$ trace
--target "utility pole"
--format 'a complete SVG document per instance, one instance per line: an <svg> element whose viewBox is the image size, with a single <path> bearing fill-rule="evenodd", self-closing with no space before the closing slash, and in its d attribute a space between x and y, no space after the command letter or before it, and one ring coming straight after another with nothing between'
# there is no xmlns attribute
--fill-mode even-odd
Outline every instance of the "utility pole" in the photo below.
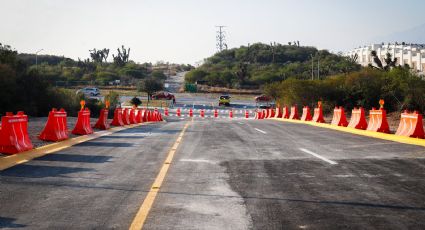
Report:
<svg viewBox="0 0 425 230"><path fill-rule="evenodd" d="M38 69L38 53L44 50L42 49L38 50L35 54L36 54L36 69Z"/></svg>
<svg viewBox="0 0 425 230"><path fill-rule="evenodd" d="M310 54L311 58L312 67L311 72L311 80L314 80L314 58L312 54Z"/></svg>
<svg viewBox="0 0 425 230"><path fill-rule="evenodd" d="M225 35L224 27L227 27L222 25L221 25L219 26L215 26L218 28L216 38L216 45L218 52L220 52L227 48L226 40Z"/></svg>

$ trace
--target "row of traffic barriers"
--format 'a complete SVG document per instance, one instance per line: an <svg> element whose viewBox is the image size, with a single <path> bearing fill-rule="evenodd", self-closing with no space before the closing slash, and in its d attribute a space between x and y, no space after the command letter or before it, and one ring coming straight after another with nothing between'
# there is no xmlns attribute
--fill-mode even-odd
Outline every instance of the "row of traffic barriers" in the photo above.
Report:
<svg viewBox="0 0 425 230"><path fill-rule="evenodd" d="M195 117L195 112L196 112L198 113L201 118L207 117L206 113L209 112L210 112L214 115L209 117L219 118L219 110L217 109L206 110L204 109L197 109L196 111L192 108L186 109L184 111L180 108L177 108L175 111L175 116L179 117L184 116L183 112L188 112L187 113L188 117ZM243 115L246 119L250 118L250 113L254 112L253 111L247 110L228 110L227 114L225 115L229 117L229 118L233 118L236 111L240 111L240 113L243 113ZM164 110L164 115L166 116L170 116L170 114L168 108L167 108L165 109Z"/></svg>
<svg viewBox="0 0 425 230"><path fill-rule="evenodd" d="M21 111L15 115L9 111L1 118L0 135L0 153L10 155L33 149L33 146L28 133L28 117ZM138 124L144 122L156 122L163 121L161 113L157 109L153 110L143 109L123 109L119 108L115 109L113 120L111 124L108 123L108 115L109 111L107 108L101 110L99 118L95 125L93 127L102 130L110 129L110 125L114 126L123 126L133 124ZM69 138L69 131L67 125L67 112L63 109L58 110L54 108L49 113L45 127L38 136L39 140L55 142L65 140ZM75 135L85 135L92 134L93 130L90 122L90 110L86 108L82 105L82 109L78 113L77 121L74 128L71 133Z"/></svg>
<svg viewBox="0 0 425 230"><path fill-rule="evenodd" d="M344 109L343 107L334 107L331 125L375 132L387 133L387 134L391 133L387 119L386 111L383 107L383 102L381 99L380 103L382 108L378 109L372 108L369 112L369 120L367 121L364 108L354 108L349 122L347 120ZM281 109L279 107L275 109L264 109L256 112L255 119L279 118L284 119L297 120L321 123L325 123L321 103L319 103L317 108L314 108L313 117L308 106L303 107L302 115L299 118L297 106L292 106L290 109L286 106ZM412 112L404 111L401 115L400 123L395 133L395 135L424 139L425 137L423 125L423 116L416 111Z"/></svg>

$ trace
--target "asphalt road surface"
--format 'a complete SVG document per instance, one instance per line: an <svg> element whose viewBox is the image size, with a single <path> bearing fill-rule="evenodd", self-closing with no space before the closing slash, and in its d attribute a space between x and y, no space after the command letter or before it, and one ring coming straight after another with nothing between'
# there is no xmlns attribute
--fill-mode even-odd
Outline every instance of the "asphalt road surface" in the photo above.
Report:
<svg viewBox="0 0 425 230"><path fill-rule="evenodd" d="M425 229L425 148L365 137L306 125L265 120L223 119L179 118L172 117L167 123L147 125L119 132L71 147L0 172L0 228L57 229L128 229L145 198L165 159L185 124L189 124L146 220L143 229Z"/></svg>

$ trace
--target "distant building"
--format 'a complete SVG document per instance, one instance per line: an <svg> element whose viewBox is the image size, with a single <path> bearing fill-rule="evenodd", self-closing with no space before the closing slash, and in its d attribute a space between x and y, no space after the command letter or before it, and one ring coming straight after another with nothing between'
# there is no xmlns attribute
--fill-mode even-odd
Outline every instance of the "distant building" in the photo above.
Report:
<svg viewBox="0 0 425 230"><path fill-rule="evenodd" d="M358 63L363 66L367 66L370 64L376 66L371 55L371 51L376 51L377 55L385 66L384 58L385 59L387 53L391 54L393 58L397 58L397 65L403 66L407 63L411 69L422 75L425 75L425 44L400 44L396 43L394 44L375 44L354 49L345 55L352 57L356 54L358 55L357 62Z"/></svg>

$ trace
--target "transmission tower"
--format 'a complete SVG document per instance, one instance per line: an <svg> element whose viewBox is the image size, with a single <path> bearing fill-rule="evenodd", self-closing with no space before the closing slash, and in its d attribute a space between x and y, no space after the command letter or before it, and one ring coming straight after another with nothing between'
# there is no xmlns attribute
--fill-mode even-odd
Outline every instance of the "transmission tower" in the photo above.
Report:
<svg viewBox="0 0 425 230"><path fill-rule="evenodd" d="M216 38L216 46L219 53L225 49L227 49L227 45L225 35L224 27L227 27L226 26L221 26L223 25L219 26L215 26L218 28Z"/></svg>

